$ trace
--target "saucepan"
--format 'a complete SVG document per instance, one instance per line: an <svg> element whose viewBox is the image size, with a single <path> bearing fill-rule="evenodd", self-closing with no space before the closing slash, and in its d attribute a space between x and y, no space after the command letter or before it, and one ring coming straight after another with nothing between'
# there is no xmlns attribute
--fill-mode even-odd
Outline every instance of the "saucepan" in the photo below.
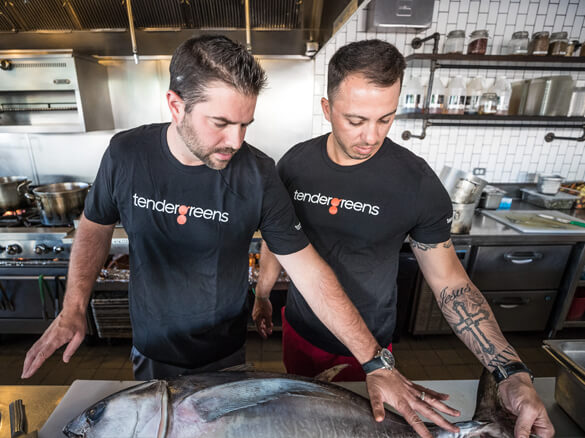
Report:
<svg viewBox="0 0 585 438"><path fill-rule="evenodd" d="M41 224L49 226L62 226L72 224L74 219L77 219L83 211L85 199L90 186L88 183L80 182L65 182L45 185L34 188L31 193L26 193L26 197L37 204L41 217Z"/></svg>
<svg viewBox="0 0 585 438"><path fill-rule="evenodd" d="M25 207L27 204L27 200L25 196L30 180L24 176L10 176L6 177L0 177L0 210L14 210Z"/></svg>

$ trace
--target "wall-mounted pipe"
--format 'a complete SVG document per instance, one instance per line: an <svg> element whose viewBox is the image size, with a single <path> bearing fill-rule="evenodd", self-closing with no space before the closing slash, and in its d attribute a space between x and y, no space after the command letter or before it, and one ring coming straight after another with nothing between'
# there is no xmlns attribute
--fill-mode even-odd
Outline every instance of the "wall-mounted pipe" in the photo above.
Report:
<svg viewBox="0 0 585 438"><path fill-rule="evenodd" d="M250 2L249 0L245 0L245 10L246 32L246 49L250 52L252 51L251 36L250 12Z"/></svg>
<svg viewBox="0 0 585 438"><path fill-rule="evenodd" d="M131 0L126 0L127 12L129 23L129 27L131 39L132 47L132 51L135 63L135 64L139 64L139 59L137 49L135 30L132 9Z"/></svg>

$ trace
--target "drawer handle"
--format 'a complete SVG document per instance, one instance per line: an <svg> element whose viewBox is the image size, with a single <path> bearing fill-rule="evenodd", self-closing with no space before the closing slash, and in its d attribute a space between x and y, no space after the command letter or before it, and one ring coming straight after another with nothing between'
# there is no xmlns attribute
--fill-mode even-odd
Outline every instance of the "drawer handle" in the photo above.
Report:
<svg viewBox="0 0 585 438"><path fill-rule="evenodd" d="M507 297L509 298L495 299L493 300L493 304L501 308L506 309L511 309L516 308L520 306L530 304L530 298L512 297Z"/></svg>
<svg viewBox="0 0 585 438"><path fill-rule="evenodd" d="M512 263L517 264L528 264L543 258L543 254L535 252L523 253L517 253L513 252L504 254L504 259Z"/></svg>

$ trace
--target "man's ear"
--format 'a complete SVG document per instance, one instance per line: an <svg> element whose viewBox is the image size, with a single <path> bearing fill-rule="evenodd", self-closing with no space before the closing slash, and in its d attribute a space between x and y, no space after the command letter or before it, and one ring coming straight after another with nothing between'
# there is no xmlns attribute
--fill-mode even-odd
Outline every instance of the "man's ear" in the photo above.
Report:
<svg viewBox="0 0 585 438"><path fill-rule="evenodd" d="M331 122L330 117L330 104L329 102L325 97L321 98L321 103L322 109L325 119L329 122Z"/></svg>
<svg viewBox="0 0 585 438"><path fill-rule="evenodd" d="M173 91L169 90L166 94L167 103L170 110L172 119L176 124L180 124L182 122L185 112L185 103L183 99L177 94Z"/></svg>

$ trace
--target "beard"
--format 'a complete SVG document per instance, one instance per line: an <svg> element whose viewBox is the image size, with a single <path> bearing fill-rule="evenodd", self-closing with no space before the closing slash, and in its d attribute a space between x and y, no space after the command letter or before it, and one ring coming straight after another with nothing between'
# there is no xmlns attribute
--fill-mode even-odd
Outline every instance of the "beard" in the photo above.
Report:
<svg viewBox="0 0 585 438"><path fill-rule="evenodd" d="M207 166L212 169L217 170L221 170L225 168L237 150L229 147L219 147L214 149L213 147L205 145L197 134L188 117L184 117L181 124L177 125L177 132L190 152ZM230 159L224 160L219 160L212 156L216 153L227 154L231 155Z"/></svg>

